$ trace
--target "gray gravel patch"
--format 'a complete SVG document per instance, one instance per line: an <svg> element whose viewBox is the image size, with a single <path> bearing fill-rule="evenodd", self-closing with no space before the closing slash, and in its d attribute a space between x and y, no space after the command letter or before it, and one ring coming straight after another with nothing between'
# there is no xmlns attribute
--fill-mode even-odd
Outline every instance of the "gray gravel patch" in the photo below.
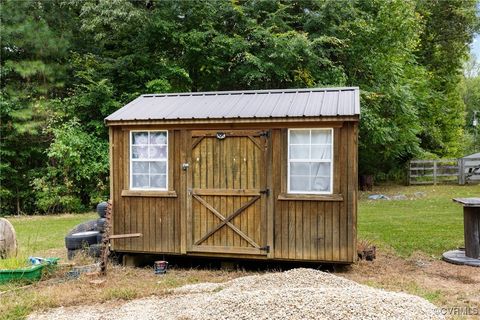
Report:
<svg viewBox="0 0 480 320"><path fill-rule="evenodd" d="M239 278L223 283L204 283L184 286L174 290L167 297L152 297L134 300L113 308L105 304L99 305L58 308L30 315L29 319L93 319L97 320L120 319L206 319L327 319L331 320L358 319L445 319L436 310L435 306L422 298L404 293L397 293L369 287L335 275L311 269L295 269L285 272L250 276Z"/></svg>

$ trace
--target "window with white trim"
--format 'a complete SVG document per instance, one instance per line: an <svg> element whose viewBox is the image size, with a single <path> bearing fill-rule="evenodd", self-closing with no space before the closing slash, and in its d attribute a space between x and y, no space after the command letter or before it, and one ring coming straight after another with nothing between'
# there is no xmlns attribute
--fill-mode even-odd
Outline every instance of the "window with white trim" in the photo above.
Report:
<svg viewBox="0 0 480 320"><path fill-rule="evenodd" d="M331 194L333 189L332 185L333 183L333 129L289 129L288 134L288 192L298 194Z"/></svg>
<svg viewBox="0 0 480 320"><path fill-rule="evenodd" d="M167 190L168 186L168 131L131 131L130 140L130 189L137 190Z"/></svg>

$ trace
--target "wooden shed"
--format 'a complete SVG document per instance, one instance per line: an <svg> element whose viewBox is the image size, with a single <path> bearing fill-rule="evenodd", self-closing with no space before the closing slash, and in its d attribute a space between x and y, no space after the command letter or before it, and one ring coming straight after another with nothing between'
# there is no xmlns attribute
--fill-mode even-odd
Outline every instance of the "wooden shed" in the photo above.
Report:
<svg viewBox="0 0 480 320"><path fill-rule="evenodd" d="M127 253L143 253L236 258L351 263L356 260L357 188L357 156L359 109L359 89L355 87L302 89L160 94L142 95L106 118L110 137L110 187L113 206L113 230L114 234L143 233L143 238L113 240L113 251Z"/></svg>

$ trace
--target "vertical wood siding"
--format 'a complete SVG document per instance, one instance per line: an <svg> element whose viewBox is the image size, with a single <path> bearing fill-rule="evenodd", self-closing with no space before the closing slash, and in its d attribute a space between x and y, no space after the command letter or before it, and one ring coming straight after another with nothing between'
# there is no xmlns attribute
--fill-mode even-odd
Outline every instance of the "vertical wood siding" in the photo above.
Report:
<svg viewBox="0 0 480 320"><path fill-rule="evenodd" d="M334 128L334 178L333 193L338 196L336 201L278 199L286 190L287 180L287 128L272 128L268 144L266 167L268 173L267 186L272 190L265 203L267 210L266 216L261 222L248 216L257 216L255 205L233 220L234 224L255 238L261 237L272 250L266 255L256 257L274 259L349 262L356 261L357 163L357 136L358 124L354 122L346 122ZM215 189L226 187L229 181L220 181L221 175L196 175L190 178L180 165L189 158L192 145L191 130L169 130L169 189L176 192L177 197L122 196L122 190L128 190L129 150L129 132L126 128L110 127L111 156L111 197L114 205L113 230L115 234L140 232L145 236L137 239L114 240L114 251L188 254L190 239L197 239L220 221L194 200L189 202L188 187L211 186ZM204 152L209 160L204 163L190 163L191 167L198 165L212 166L208 171L223 167L219 150L222 146L212 139L202 142L194 152ZM233 198L224 196L204 196L207 201L226 214L251 198L247 196ZM208 246L232 243L236 246L248 246L246 242L225 227L205 242ZM257 176L240 170L233 187L240 189L259 188L253 179ZM232 154L246 154L257 152L251 144L239 144L239 150L232 150ZM186 212L193 209L199 214L194 219L202 224L195 224ZM255 224L247 224L251 219Z"/></svg>
<svg viewBox="0 0 480 320"><path fill-rule="evenodd" d="M287 166L287 129L274 129L272 136L272 171L278 173L272 175L274 190L273 194L275 203L273 216L274 226L274 251L273 258L295 260L315 260L346 262L353 262L356 258L355 240L356 234L357 158L357 133L356 124L345 122L342 128L334 128L334 166L333 193L343 196L343 201L278 200L279 195L286 192Z"/></svg>
<svg viewBox="0 0 480 320"><path fill-rule="evenodd" d="M143 237L138 238L114 240L113 249L119 251L131 251L161 253L180 253L180 197L160 197L122 196L122 190L128 190L129 186L129 131L115 126L110 132L112 158L111 169L113 209L113 234L136 233L142 233ZM169 132L169 190L180 190L181 180L175 177L180 177L180 163L181 131L175 130Z"/></svg>

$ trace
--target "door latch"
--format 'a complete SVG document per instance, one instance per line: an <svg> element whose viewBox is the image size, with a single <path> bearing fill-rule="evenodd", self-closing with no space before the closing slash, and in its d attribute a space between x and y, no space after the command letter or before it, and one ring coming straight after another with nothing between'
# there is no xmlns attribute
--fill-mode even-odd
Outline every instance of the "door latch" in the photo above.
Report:
<svg viewBox="0 0 480 320"><path fill-rule="evenodd" d="M189 168L189 163L183 163L182 166L182 170L185 171Z"/></svg>
<svg viewBox="0 0 480 320"><path fill-rule="evenodd" d="M268 245L266 246L258 248L263 251L266 251L268 254L270 251L270 246Z"/></svg>
<svg viewBox="0 0 480 320"><path fill-rule="evenodd" d="M266 189L260 190L261 195L262 194L266 194L264 195L268 196L270 195L270 189L268 188L264 188Z"/></svg>

